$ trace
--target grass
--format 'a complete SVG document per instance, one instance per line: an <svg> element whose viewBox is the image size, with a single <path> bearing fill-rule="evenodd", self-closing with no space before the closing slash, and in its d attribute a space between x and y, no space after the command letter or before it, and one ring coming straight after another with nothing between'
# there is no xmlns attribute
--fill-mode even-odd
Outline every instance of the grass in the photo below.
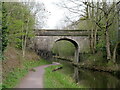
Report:
<svg viewBox="0 0 120 90"><path fill-rule="evenodd" d="M38 61L26 61L23 63L23 67L21 68L17 68L15 69L11 72L9 72L6 78L3 82L2 88L13 88L14 87L20 82L21 78L25 76L31 68L36 67L42 65L48 64L50 63L44 60L40 60Z"/></svg>
<svg viewBox="0 0 120 90"><path fill-rule="evenodd" d="M58 65L56 66L51 66L45 69L46 70L44 78L44 87L47 88L82 88L84 87L80 86L74 82L74 81L70 76L66 75L65 74L60 71L62 70L60 70L53 72L52 71L52 70L61 66L62 65Z"/></svg>

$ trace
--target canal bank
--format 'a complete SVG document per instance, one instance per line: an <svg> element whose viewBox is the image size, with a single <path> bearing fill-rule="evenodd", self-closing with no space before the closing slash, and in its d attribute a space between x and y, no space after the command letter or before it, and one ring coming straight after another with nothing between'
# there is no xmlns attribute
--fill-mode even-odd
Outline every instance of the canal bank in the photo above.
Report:
<svg viewBox="0 0 120 90"><path fill-rule="evenodd" d="M54 69L57 68L62 67L60 66L64 67L62 65L59 65L55 66L51 66L45 69L44 84L44 88L86 88L84 86L80 85L79 85L76 83L75 82L73 78L69 75L66 74L61 71L63 70L58 70L53 72Z"/></svg>
<svg viewBox="0 0 120 90"><path fill-rule="evenodd" d="M117 76L117 73L112 74L108 72L98 71L92 70L81 68L79 66L79 68L75 66L69 62L58 60L58 62L59 62L63 65L63 69L59 71L62 73L66 75L71 77L75 83L79 85L80 86L87 88L120 88L120 79L118 74ZM59 72L58 70L57 72Z"/></svg>
<svg viewBox="0 0 120 90"><path fill-rule="evenodd" d="M68 62L69 64L69 62L76 67L90 70L104 72L110 72L108 73L120 72L120 64L111 64L111 62L109 63L105 63L102 65L96 65L98 64L94 65L96 64L91 64L88 62L83 62L77 63L72 59L67 58L69 59L67 59L63 57L54 56L54 59L59 59L57 60Z"/></svg>

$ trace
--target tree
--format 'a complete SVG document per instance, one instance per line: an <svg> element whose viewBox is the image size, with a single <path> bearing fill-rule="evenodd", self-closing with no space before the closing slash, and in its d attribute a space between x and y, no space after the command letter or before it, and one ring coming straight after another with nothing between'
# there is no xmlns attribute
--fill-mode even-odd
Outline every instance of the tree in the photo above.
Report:
<svg viewBox="0 0 120 90"><path fill-rule="evenodd" d="M6 18L7 14L6 12L7 12L5 7L4 6L4 2L2 5L2 38L1 36L2 40L2 51L4 51L7 45L8 41L7 37L6 37L8 34L7 26L7 22Z"/></svg>
<svg viewBox="0 0 120 90"><path fill-rule="evenodd" d="M3 17L2 22L3 20L2 27L3 25L2 30L3 35L2 36L2 40L4 45L1 46L6 47L8 45L13 45L17 48L22 49L23 55L24 58L25 54L26 48L30 42L29 41L35 36L34 34L34 30L37 25L38 24L39 24L39 28L44 26L43 21L44 21L43 14L44 16L43 12L45 12L45 8L43 4L29 1L30 2L3 2L3 11L2 9L3 14L2 19ZM39 18L41 19L38 19Z"/></svg>
<svg viewBox="0 0 120 90"><path fill-rule="evenodd" d="M28 8L24 5L20 3L16 2L4 2L3 5L3 20L2 18L3 24L2 22L3 30L2 28L3 36L2 34L3 39L2 37L3 42L5 41L4 38L7 38L7 41L9 45L14 45L15 47L23 50L23 55L24 57L25 50L27 39L32 38L30 37L34 36L33 28L34 28L35 21L32 14L30 12L29 8ZM6 10L4 15L4 9ZM3 32L7 31L7 34ZM8 28L3 28L6 27Z"/></svg>
<svg viewBox="0 0 120 90"><path fill-rule="evenodd" d="M86 2L83 4L87 5L92 8L96 8L100 10L101 10L101 11L103 14L102 18L99 20L100 21L103 19L105 19L103 21L105 22L101 24L101 22L97 22L99 21L97 20L95 21L96 25L102 29L104 30L105 40L106 46L107 60L113 60L113 62L115 62L115 58L112 58L111 47L110 39L109 30L110 26L112 25L115 18L119 10L117 12L117 8L116 7L120 2L115 3L114 1L112 4L107 4L106 0L103 0L102 5L102 7L97 7L91 4L92 3L86 3ZM117 45L116 45L113 52L115 52L112 54L115 54L116 49L115 49ZM114 55L113 55L114 57L116 56Z"/></svg>
<svg viewBox="0 0 120 90"><path fill-rule="evenodd" d="M22 4L23 4L30 10L29 13L31 14L35 21L33 24L32 22L30 26L31 18L29 15L30 14L24 15L24 14L23 12L23 17L21 18L26 18L26 22L25 20L26 24L26 28L25 26L26 31L22 30L22 33L23 31L26 35L22 37L23 39L22 38L22 43L23 57L25 56L25 50L27 45L27 41L29 37L30 39L29 35L30 29L40 28L40 30L43 26L44 28L44 22L46 18L46 14L45 16L46 11L43 3L38 2L34 2L28 1L30 2L22 2ZM34 26L31 25L35 24L34 25ZM25 27L21 28L24 29L24 28ZM27 17L24 17L25 16Z"/></svg>
<svg viewBox="0 0 120 90"><path fill-rule="evenodd" d="M27 2L21 2L24 4L29 8L31 13L34 17L35 21L35 28L40 28L40 29L44 27L45 25L45 21L47 20L47 16L49 13L50 12L46 11L44 4L41 2L33 2L30 0Z"/></svg>
<svg viewBox="0 0 120 90"><path fill-rule="evenodd" d="M104 48L105 47L104 51L106 51L107 58L106 56L107 61L110 61L108 60L115 62L115 55L116 57L115 52L116 54L117 41L115 40L111 40L113 39L117 39L112 37L110 39L111 34L110 33L114 31L112 30L111 30L114 25L115 28L117 23L113 23L118 21L115 19L119 16L116 15L118 15L118 11L120 11L118 8L117 10L117 6L120 2L119 0L115 0L111 2L107 2L106 0L102 0L101 2L95 2L92 0L90 1L86 0L83 2L81 3L85 4L81 6L86 7L82 10L80 10L81 5L80 1L76 0L69 0L69 2L71 2L75 4L75 5L77 5L72 8L68 6L66 5L68 4L63 4L63 7L68 9L70 12L75 13L81 18L80 16L82 16L82 19L79 19L77 23L76 24L80 23L78 22L82 20L87 20L89 21L88 24L91 25L91 33L90 38L91 36L90 41L90 45L92 53L95 53L97 44L96 41L98 30L100 30L101 36L101 38L105 37L103 38L105 39L101 39L102 43L102 44L99 46ZM83 12L83 14L79 13L82 12ZM114 49L111 48L115 47L114 48ZM116 31L117 33L117 30Z"/></svg>

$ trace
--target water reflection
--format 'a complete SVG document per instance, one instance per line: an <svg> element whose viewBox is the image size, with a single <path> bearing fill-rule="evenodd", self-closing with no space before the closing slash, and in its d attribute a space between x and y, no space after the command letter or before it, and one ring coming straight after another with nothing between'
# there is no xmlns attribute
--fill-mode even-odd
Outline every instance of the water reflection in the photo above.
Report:
<svg viewBox="0 0 120 90"><path fill-rule="evenodd" d="M63 68L62 72L66 74L72 76L76 83L79 83L77 84L81 85L88 88L120 88L120 79L119 79L115 76L114 76L109 73L104 72L100 72L88 70L78 69L79 68L72 66L70 63L63 61L61 62L59 62L63 64Z"/></svg>
<svg viewBox="0 0 120 90"><path fill-rule="evenodd" d="M76 82L81 85L89 88L120 88L120 80L116 77L108 73L102 72L98 72L94 71L96 72L92 71L79 69L75 67L74 70L74 74L73 75Z"/></svg>
<svg viewBox="0 0 120 90"><path fill-rule="evenodd" d="M80 79L79 76L79 74L80 76L79 71L77 67L74 67L74 72L73 77L76 83L77 83L81 80L78 79Z"/></svg>

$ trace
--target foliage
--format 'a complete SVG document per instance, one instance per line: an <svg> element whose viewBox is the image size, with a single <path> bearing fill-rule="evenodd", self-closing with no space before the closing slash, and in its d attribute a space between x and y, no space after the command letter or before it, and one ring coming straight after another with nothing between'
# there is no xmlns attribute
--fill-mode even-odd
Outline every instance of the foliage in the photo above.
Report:
<svg viewBox="0 0 120 90"><path fill-rule="evenodd" d="M8 35L7 24L6 15L7 17L5 6L4 8L4 3L1 5L3 5L2 8L2 50L3 52L5 48L6 48L8 40L6 36Z"/></svg>
<svg viewBox="0 0 120 90"><path fill-rule="evenodd" d="M92 2L84 2L85 5L89 7L88 13L89 11L90 15L90 21L96 24L94 28L93 26L94 29L91 32L91 43L93 43L93 45L92 50L96 49L96 45L101 47L97 48L100 49L98 48L102 49L100 48L104 49L105 52L106 50L106 59L109 60L114 60L112 61L116 62L116 51L117 37L118 25L117 21L118 23L117 17L118 19L118 11L120 10L117 10L117 4L119 4L115 2L107 3L106 1L99 3L100 2L94 3L93 4L93 0ZM99 27L100 31L101 29L102 35L100 36L101 38L99 40L97 45L96 42L96 32L99 31L95 29L98 29L95 27ZM101 42L102 40L102 44L100 45L99 41ZM95 13L97 13L96 17L95 14ZM105 46L105 50L104 48Z"/></svg>
<svg viewBox="0 0 120 90"><path fill-rule="evenodd" d="M113 60L111 61L116 62L117 53L116 52L118 40L119 39L118 32L118 19L119 17L118 12L120 11L118 7L118 6L120 3L120 1L118 0L114 0L110 1L106 0L103 0L99 2L99 0L95 0L95 3L94 0L87 0L80 2L82 1L73 0L69 0L69 3L75 4L76 5L71 8L67 3L67 0L63 5L63 7L67 9L72 13L76 15L76 17L79 17L79 20L78 20L69 26L72 27L74 27L74 29L82 29L91 30L91 33L89 37L90 39L90 43L89 43L92 55L98 52L99 50L102 51L106 59L106 61ZM80 6L85 7L81 10ZM68 20L72 20L73 19L72 17ZM97 35L100 34L100 36ZM98 41L97 39L98 37ZM81 16L83 17L80 17Z"/></svg>
<svg viewBox="0 0 120 90"><path fill-rule="evenodd" d="M29 11L28 7L21 3L15 2L3 2L2 5L2 9L3 7L2 11L3 15L2 16L2 35L3 51L9 42L9 44L15 44L15 48L16 47L21 49L23 47L22 44L25 43L25 38L29 39L30 38L34 36L33 29L35 21L34 18L30 12L30 9Z"/></svg>
<svg viewBox="0 0 120 90"><path fill-rule="evenodd" d="M2 37L2 4L0 0L0 56L1 56L2 50L2 40L1 39L2 39L1 35Z"/></svg>

